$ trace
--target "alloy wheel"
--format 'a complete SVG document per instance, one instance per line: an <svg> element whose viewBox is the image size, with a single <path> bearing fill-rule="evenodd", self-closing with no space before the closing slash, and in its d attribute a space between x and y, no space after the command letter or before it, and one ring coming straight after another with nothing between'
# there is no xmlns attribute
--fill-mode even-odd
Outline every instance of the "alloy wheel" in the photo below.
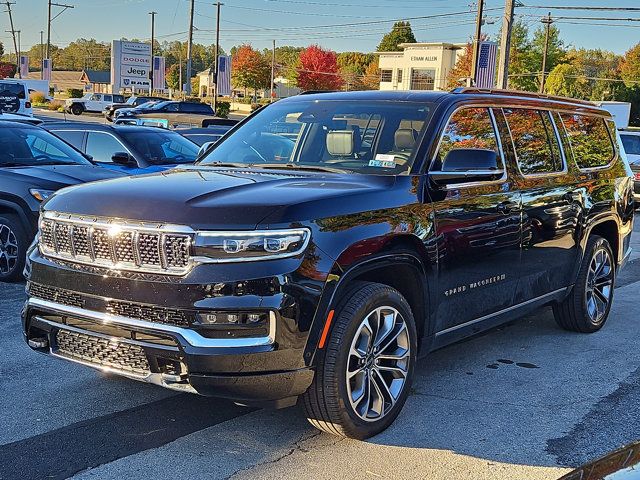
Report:
<svg viewBox="0 0 640 480"><path fill-rule="evenodd" d="M586 307L589 317L594 324L601 322L607 313L613 290L614 272L612 259L609 251L599 246L594 253L591 260L587 277L586 296Z"/></svg>
<svg viewBox="0 0 640 480"><path fill-rule="evenodd" d="M364 317L355 334L349 352L346 371L347 392L351 406L358 417L366 421L377 421L384 417L393 407L400 396L407 381L411 351L409 334L406 321L397 309L387 306L377 308Z"/></svg>
<svg viewBox="0 0 640 480"><path fill-rule="evenodd" d="M11 273L15 267L18 261L18 242L15 234L6 224L0 224L0 274L7 275Z"/></svg>

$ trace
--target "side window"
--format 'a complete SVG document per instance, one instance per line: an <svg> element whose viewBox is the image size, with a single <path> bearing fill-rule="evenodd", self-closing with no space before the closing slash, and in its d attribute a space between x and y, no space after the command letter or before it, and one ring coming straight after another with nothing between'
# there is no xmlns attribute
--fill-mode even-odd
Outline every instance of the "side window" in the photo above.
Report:
<svg viewBox="0 0 640 480"><path fill-rule="evenodd" d="M610 135L603 118L578 114L569 114L563 113L560 114L569 138L575 160L579 168L584 169L606 166L612 161L615 155L615 150Z"/></svg>
<svg viewBox="0 0 640 480"><path fill-rule="evenodd" d="M381 77L380 81L383 82L392 82L393 70L389 69L384 69L382 70L381 71Z"/></svg>
<svg viewBox="0 0 640 480"><path fill-rule="evenodd" d="M491 117L487 108L465 108L454 113L450 119L443 135L438 152L434 169L439 170L445 157L450 151L458 149L486 149L495 151L498 155L499 162L502 163L501 167L504 168L499 150L496 132Z"/></svg>
<svg viewBox="0 0 640 480"><path fill-rule="evenodd" d="M103 101L108 102L112 102L113 98L112 95L104 95L103 100Z"/></svg>
<svg viewBox="0 0 640 480"><path fill-rule="evenodd" d="M162 110L169 112L177 112L179 108L179 104L175 103L173 104L169 104Z"/></svg>
<svg viewBox="0 0 640 480"><path fill-rule="evenodd" d="M27 135L26 138L27 145L29 146L33 157L43 156L42 155L46 156L61 157L66 158L67 156L55 146L44 139L40 136L31 135Z"/></svg>
<svg viewBox="0 0 640 480"><path fill-rule="evenodd" d="M84 132L78 131L72 131L60 130L51 132L62 139L66 142L72 145L78 149L81 149L82 145L82 141L84 136Z"/></svg>
<svg viewBox="0 0 640 480"><path fill-rule="evenodd" d="M87 139L86 154L93 156L94 161L101 162L110 163L112 162L111 158L115 152L119 152L128 151L116 138L109 134L98 132L89 132Z"/></svg>
<svg viewBox="0 0 640 480"><path fill-rule="evenodd" d="M503 109L510 131L520 170L525 175L542 174L558 172L563 170L562 160L556 134L553 128L549 112L530 109L507 108Z"/></svg>

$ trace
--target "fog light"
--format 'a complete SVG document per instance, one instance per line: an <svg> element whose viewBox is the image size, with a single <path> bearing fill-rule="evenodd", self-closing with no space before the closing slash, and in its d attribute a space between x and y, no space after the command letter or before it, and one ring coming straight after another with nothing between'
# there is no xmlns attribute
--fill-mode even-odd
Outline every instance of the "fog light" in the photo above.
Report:
<svg viewBox="0 0 640 480"><path fill-rule="evenodd" d="M260 323L266 323L268 319L268 312L251 313L245 312L223 312L217 311L215 312L198 313L198 322L202 325L227 325L254 325Z"/></svg>

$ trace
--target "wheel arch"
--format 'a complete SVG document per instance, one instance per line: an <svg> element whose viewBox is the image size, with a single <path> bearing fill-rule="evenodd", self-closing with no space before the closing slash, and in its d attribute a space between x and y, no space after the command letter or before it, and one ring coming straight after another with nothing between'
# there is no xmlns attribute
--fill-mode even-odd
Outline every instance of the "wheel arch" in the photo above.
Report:
<svg viewBox="0 0 640 480"><path fill-rule="evenodd" d="M623 252L621 252L622 246L620 239L620 226L616 217L607 215L599 218L591 223L586 230L582 243L582 256L584 256L584 250L589 237L596 235L600 236L606 239L611 246L614 256L615 263L619 264L623 256Z"/></svg>

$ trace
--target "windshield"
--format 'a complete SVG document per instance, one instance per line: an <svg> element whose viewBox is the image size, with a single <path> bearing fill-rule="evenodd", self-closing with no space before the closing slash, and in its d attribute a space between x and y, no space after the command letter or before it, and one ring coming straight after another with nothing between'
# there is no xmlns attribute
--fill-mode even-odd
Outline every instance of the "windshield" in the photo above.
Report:
<svg viewBox="0 0 640 480"><path fill-rule="evenodd" d="M205 164L237 164L268 168L278 167L380 174L394 174L407 173L412 165L420 133L427 124L431 110L429 104L411 102L354 100L344 101L323 101L300 98L293 101L280 102L263 109L215 147L200 163Z"/></svg>
<svg viewBox="0 0 640 480"><path fill-rule="evenodd" d="M90 165L92 164L78 152L60 139L46 131L36 128L21 127L18 125L0 128L0 167L36 166L41 165L71 165L75 164Z"/></svg>
<svg viewBox="0 0 640 480"><path fill-rule="evenodd" d="M640 135L621 134L622 141L626 154L635 155L640 155Z"/></svg>
<svg viewBox="0 0 640 480"><path fill-rule="evenodd" d="M177 133L158 129L153 131L132 129L128 131L122 131L121 134L128 143L134 146L137 152L149 163L155 165L163 165L193 163L195 160L199 150L197 145Z"/></svg>
<svg viewBox="0 0 640 480"><path fill-rule="evenodd" d="M26 97L24 85L19 83L4 82L0 82L0 96L11 96L16 97L16 96L20 99L25 99Z"/></svg>
<svg viewBox="0 0 640 480"><path fill-rule="evenodd" d="M136 101L137 98L133 96L131 97L129 97L126 102L127 105L134 105Z"/></svg>

